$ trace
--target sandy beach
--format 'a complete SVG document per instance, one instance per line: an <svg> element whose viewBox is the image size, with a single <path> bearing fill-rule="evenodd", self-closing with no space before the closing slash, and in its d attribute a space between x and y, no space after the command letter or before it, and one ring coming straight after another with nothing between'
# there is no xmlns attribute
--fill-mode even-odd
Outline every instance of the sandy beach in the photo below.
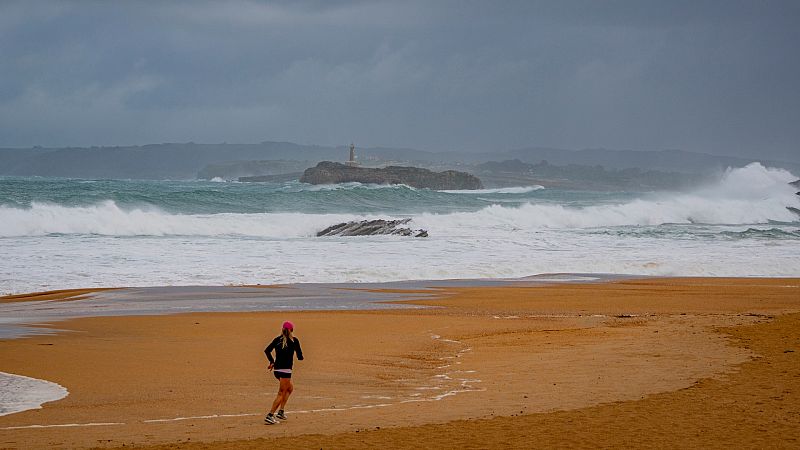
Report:
<svg viewBox="0 0 800 450"><path fill-rule="evenodd" d="M69 389L69 396L38 409L0 417L0 448L112 448L130 446L161 448L264 448L277 445L304 448L654 447L796 447L800 416L800 279L657 278L596 283L531 286L448 288L435 298L412 302L432 308L371 311L218 313L86 318L52 323L58 334L0 341L0 371L51 381ZM263 415L278 385L267 369L263 349L285 319L294 320L307 359L296 364L295 391L288 406L289 420L275 426L263 425Z"/></svg>

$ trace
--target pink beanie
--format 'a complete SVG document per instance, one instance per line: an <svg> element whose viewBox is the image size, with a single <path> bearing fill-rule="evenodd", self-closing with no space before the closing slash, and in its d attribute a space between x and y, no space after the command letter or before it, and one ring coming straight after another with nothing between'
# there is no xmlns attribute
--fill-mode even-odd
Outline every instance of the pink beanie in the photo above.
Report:
<svg viewBox="0 0 800 450"><path fill-rule="evenodd" d="M287 329L291 331L293 331L294 327L293 323L290 321L286 321L282 324L282 328L285 329Z"/></svg>

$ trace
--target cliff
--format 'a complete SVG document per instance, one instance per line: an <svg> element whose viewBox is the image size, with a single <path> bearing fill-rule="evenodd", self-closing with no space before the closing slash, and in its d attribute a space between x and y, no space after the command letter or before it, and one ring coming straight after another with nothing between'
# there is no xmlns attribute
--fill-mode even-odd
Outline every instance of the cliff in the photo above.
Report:
<svg viewBox="0 0 800 450"><path fill-rule="evenodd" d="M332 184L350 182L358 182L368 184L403 184L417 188L425 188L439 190L454 190L479 189L483 188L481 181L472 174L451 170L440 172L433 172L426 169L411 167L390 166L385 168L367 168L355 167L328 161L322 161L315 167L306 170L299 181L312 184Z"/></svg>

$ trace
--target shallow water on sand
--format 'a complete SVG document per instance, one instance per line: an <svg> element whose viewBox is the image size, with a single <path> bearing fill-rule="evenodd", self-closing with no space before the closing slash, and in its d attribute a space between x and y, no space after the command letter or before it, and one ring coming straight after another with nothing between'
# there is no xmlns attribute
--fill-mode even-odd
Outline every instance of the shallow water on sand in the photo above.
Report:
<svg viewBox="0 0 800 450"><path fill-rule="evenodd" d="M440 288L472 286L491 286L526 283L533 284L560 282L589 282L612 278L612 276L553 274L546 276L512 280L462 280L416 281L362 284L345 283L339 284L303 284L267 287L227 286L209 287L201 286L130 288L92 293L78 300L16 302L12 303L0 303L0 339L12 339L30 335L58 333L55 322L72 318L106 316L149 315L201 312L291 311L304 310L346 310L414 308L419 306L386 302L402 300L419 299L438 294ZM67 395L67 389L51 382L0 372L0 416L37 408L43 403L60 399ZM415 290L412 294L393 290ZM394 292L378 292L379 289L390 289ZM418 292L427 290L431 293Z"/></svg>
<svg viewBox="0 0 800 450"><path fill-rule="evenodd" d="M43 403L59 400L69 395L67 389L55 383L23 376L0 372L0 416L11 414L27 410L40 408Z"/></svg>

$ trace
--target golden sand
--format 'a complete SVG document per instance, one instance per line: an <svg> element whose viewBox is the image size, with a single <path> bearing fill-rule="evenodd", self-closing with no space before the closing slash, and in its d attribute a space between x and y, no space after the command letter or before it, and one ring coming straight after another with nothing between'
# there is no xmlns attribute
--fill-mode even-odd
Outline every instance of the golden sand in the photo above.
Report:
<svg viewBox="0 0 800 450"><path fill-rule="evenodd" d="M167 448L263 448L276 445L300 448L408 447L412 448L563 447L711 447L798 446L796 432L800 422L800 279L650 279L609 283L450 289L440 298L415 302L439 307L433 309L341 312L229 313L79 319L54 325L73 332L0 342L0 371L47 379L69 388L70 396L36 410L0 417L0 447L37 448L167 444ZM263 348L286 318L295 322L307 360L296 363L295 392L288 406L289 420L276 426L262 425L262 414L273 398L278 383L267 372ZM117 424L79 427L19 428L34 425L85 424Z"/></svg>

